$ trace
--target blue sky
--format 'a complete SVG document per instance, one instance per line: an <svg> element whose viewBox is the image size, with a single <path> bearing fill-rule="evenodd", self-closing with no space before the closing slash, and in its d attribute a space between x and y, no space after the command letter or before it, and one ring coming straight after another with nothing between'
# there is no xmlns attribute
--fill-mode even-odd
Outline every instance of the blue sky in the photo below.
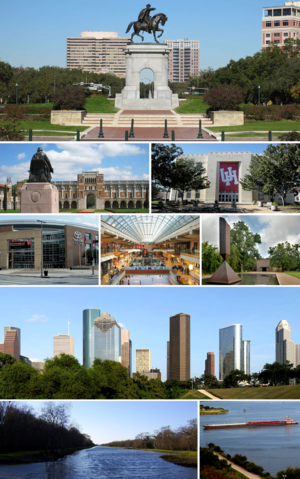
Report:
<svg viewBox="0 0 300 479"><path fill-rule="evenodd" d="M218 328L237 323L243 324L244 338L251 341L251 371L259 371L266 362L273 362L275 358L275 329L280 320L285 319L290 323L292 330L292 338L296 343L300 343L297 314L298 309L297 302L298 291L294 288L215 288L149 288L145 287L133 288L104 287L100 288L76 287L19 288L3 287L0 290L1 315L0 342L3 342L3 326L13 326L21 328L21 353L33 359L42 359L53 356L53 335L67 333L68 312L70 315L70 334L75 338L75 355L82 364L82 310L89 308L98 308L102 312L107 312L126 328L130 330L134 360L136 348L150 348L152 367L161 369L164 381L166 370L166 343L169 338L169 317L181 312L191 315L191 376L200 376L204 371L204 364L207 352L214 352L216 356L216 374L218 374Z"/></svg>
<svg viewBox="0 0 300 479"><path fill-rule="evenodd" d="M70 401L71 405L71 419L80 426L81 432L90 435L93 441L97 444L101 444L117 440L134 439L139 433L148 432L151 434L165 426L169 426L173 429L186 425L188 421L197 417L197 402L192 401L104 401ZM39 413L44 404L44 401L23 401L32 407Z"/></svg>
<svg viewBox="0 0 300 479"><path fill-rule="evenodd" d="M264 143L226 143L218 144L200 143L196 144L180 143L175 142L176 146L181 147L184 155L199 154L205 154L217 152L251 152L252 154L263 153L270 144ZM276 146L276 143L272 144Z"/></svg>
<svg viewBox="0 0 300 479"><path fill-rule="evenodd" d="M275 246L279 243L287 241L292 244L300 244L300 219L299 215L278 215L262 214L258 215L222 215L230 225L231 227L239 221L245 222L253 233L260 233L262 243L256 245L262 257L267 258L269 247ZM219 215L204 215L202 218L202 241L207 241L214 245L219 246Z"/></svg>
<svg viewBox="0 0 300 479"><path fill-rule="evenodd" d="M12 2L5 2L1 8L1 16L4 20L1 25L0 39L1 49L1 60L14 66L33 67L37 68L46 65L66 67L66 36L80 36L81 31L115 31L124 36L129 23L136 20L140 11L148 3L140 0L105 2L89 2L85 5L79 0L53 0L49 3L33 0L29 3L22 0ZM284 2L277 0L271 1L254 0L246 3L240 0L232 0L228 2L216 0L212 3L207 1L201 0L190 5L186 5L179 1L161 0L152 4L156 9L155 13L164 12L168 17L162 39L173 40L186 38L200 40L200 68L205 69L209 67L217 68L226 65L229 61L252 55L261 49L261 24L263 7L280 5ZM145 34L145 41L154 41L152 36Z"/></svg>
<svg viewBox="0 0 300 479"><path fill-rule="evenodd" d="M28 178L28 172L32 156L36 153L38 147L42 147L52 164L54 171L52 175L52 180L56 181L61 180L76 180L78 174L84 171L93 171L97 170L104 175L104 180L148 180L149 176L149 144L105 143L91 143L87 144L74 142L67 143L2 143L0 150L0 183L5 183L7 176L11 176L14 183Z"/></svg>

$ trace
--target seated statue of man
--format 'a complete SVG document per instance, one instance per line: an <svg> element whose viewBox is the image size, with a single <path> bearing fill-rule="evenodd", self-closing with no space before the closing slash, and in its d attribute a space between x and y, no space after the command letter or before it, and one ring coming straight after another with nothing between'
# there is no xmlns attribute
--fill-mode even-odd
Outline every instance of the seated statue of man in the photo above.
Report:
<svg viewBox="0 0 300 479"><path fill-rule="evenodd" d="M31 160L29 174L29 178L28 182L51 182L51 175L54 171L50 162L47 156L43 151L40 146L37 151L33 156Z"/></svg>

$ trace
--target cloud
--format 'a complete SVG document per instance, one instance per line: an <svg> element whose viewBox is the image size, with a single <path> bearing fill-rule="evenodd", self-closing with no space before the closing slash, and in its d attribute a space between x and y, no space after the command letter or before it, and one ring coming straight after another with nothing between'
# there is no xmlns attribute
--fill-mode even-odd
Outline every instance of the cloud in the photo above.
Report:
<svg viewBox="0 0 300 479"><path fill-rule="evenodd" d="M23 159L27 156L26 155L25 153L22 153L18 154L16 158L19 160Z"/></svg>
<svg viewBox="0 0 300 479"><path fill-rule="evenodd" d="M33 315L31 318L26 320L26 322L31 323L44 323L48 321L48 318L44 315Z"/></svg>

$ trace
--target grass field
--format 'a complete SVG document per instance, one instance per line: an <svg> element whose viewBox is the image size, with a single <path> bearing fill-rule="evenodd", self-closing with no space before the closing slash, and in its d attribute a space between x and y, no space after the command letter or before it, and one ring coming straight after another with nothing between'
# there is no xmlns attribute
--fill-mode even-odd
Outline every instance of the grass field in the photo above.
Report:
<svg viewBox="0 0 300 479"><path fill-rule="evenodd" d="M0 211L0 215L1 213L8 214L20 213L20 209L12 210L6 210L6 211L2 209Z"/></svg>
<svg viewBox="0 0 300 479"><path fill-rule="evenodd" d="M209 390L210 393L222 399L241 399L245 400L252 399L264 399L268 400L277 399L283 400L284 399L300 399L300 385L290 385L286 386L266 387L244 388L222 389L215 389Z"/></svg>
<svg viewBox="0 0 300 479"><path fill-rule="evenodd" d="M81 131L84 131L89 127L85 126L67 126L52 124L48 121L30 121L22 120L17 122L17 128L22 129L23 129L25 134L28 133L29 128L30 129L35 130L54 130L66 132L72 132L75 136L77 128ZM6 124L11 122L6 122L4 121L0 123L2 125Z"/></svg>
<svg viewBox="0 0 300 479"><path fill-rule="evenodd" d="M209 107L209 105L205 103L204 104L203 98L199 97L201 98L188 98L184 101L180 101L180 105L179 107L175 109L176 113L182 114L195 113L206 113L206 111Z"/></svg>
<svg viewBox="0 0 300 479"><path fill-rule="evenodd" d="M228 132L258 131L300 131L300 121L296 121L280 120L282 121L268 122L259 121L255 122L249 122L244 124L240 126L216 127L209 127L210 131L219 132L223 131Z"/></svg>
<svg viewBox="0 0 300 479"><path fill-rule="evenodd" d="M72 454L77 451L84 449L88 449L90 447L77 447L71 448L61 449L54 453L48 453L48 456L45 455L45 450L35 451L24 451L20 452L4 453L0 454L0 464L21 464L41 462L45 461L49 461L49 458L53 460L54 459L58 459L64 457L65 455Z"/></svg>
<svg viewBox="0 0 300 479"><path fill-rule="evenodd" d="M110 100L106 97L91 97L93 98L88 98L85 107L87 113L115 113L119 111L119 109L115 108L114 104L114 100Z"/></svg>
<svg viewBox="0 0 300 479"><path fill-rule="evenodd" d="M300 279L300 272L293 272L293 271L291 272L285 271L286 274L290 275L299 279Z"/></svg>
<svg viewBox="0 0 300 479"><path fill-rule="evenodd" d="M202 399L206 399L210 400L210 398L208 397L196 390L187 390L183 391L181 396L180 399L198 399L196 400Z"/></svg>

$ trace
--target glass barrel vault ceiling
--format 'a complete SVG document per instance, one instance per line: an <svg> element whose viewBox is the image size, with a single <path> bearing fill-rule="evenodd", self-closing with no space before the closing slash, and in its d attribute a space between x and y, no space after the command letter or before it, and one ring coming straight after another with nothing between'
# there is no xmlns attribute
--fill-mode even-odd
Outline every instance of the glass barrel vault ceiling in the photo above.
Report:
<svg viewBox="0 0 300 479"><path fill-rule="evenodd" d="M161 215L157 216L139 215L128 215L124 216L120 215L108 216L102 216L102 222L107 224L132 238L136 243L157 243L166 236L170 235L179 229L195 220L197 217L191 215L177 216Z"/></svg>

